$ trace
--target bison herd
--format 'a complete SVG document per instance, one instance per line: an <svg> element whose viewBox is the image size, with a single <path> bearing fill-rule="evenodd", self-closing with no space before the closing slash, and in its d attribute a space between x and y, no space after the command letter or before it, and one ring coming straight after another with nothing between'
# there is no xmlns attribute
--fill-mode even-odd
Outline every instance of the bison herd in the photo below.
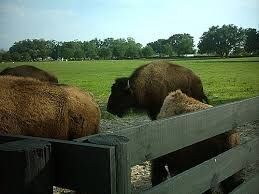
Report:
<svg viewBox="0 0 259 194"><path fill-rule="evenodd" d="M91 94L87 92L71 86L58 83L58 79L54 75L33 66L25 65L12 68L7 68L0 72L0 134L15 134L44 137L69 140L89 135L98 133L101 115L99 107ZM164 61L156 61L142 66L138 68L128 77L117 78L111 88L111 93L107 105L107 111L120 117L126 114L131 108L141 110L146 112L152 120L160 119L172 116L204 109L212 107L208 104L208 99L204 93L201 79L193 72L187 68ZM171 176L179 173L223 152L239 143L239 134L234 130L228 132L187 147L156 159L152 161L151 181L153 186L158 184L165 180L169 172ZM235 177L226 180L221 186L225 193L229 192L241 180ZM164 166L168 166L168 170Z"/></svg>

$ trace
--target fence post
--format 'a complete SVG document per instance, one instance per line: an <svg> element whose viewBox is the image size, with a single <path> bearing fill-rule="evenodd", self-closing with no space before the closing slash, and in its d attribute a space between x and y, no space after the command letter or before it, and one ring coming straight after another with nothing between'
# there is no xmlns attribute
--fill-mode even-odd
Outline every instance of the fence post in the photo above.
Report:
<svg viewBox="0 0 259 194"><path fill-rule="evenodd" d="M131 192L131 177L130 164L127 146L129 139L123 136L114 135L110 134L97 134L99 135L90 136L87 138L87 142L95 144L104 145L115 146L116 167L116 193L119 194L130 194Z"/></svg>
<svg viewBox="0 0 259 194"><path fill-rule="evenodd" d="M1 157L0 162L0 193L11 194L48 194L53 193L53 186L52 188L53 179L52 172L51 145L49 142L32 140L25 139L25 140L14 141L0 144L0 153Z"/></svg>

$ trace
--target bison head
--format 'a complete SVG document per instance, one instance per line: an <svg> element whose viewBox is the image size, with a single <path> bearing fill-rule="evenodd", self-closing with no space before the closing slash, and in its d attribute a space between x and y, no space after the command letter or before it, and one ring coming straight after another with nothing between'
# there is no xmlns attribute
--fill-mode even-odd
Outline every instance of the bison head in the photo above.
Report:
<svg viewBox="0 0 259 194"><path fill-rule="evenodd" d="M119 78L117 79L116 79L114 84L112 85L111 90L111 94L108 101L107 110L109 112L120 117L122 117L134 104L134 98L132 90L130 87L129 79L127 78Z"/></svg>

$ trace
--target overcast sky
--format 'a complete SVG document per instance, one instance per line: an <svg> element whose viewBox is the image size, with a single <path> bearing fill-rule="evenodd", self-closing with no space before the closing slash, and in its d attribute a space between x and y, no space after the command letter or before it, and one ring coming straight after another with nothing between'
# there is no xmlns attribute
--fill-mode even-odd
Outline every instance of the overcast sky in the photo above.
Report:
<svg viewBox="0 0 259 194"><path fill-rule="evenodd" d="M0 48L8 49L16 41L27 39L43 38L47 40L56 40L61 41L80 40L84 41L96 38L102 39L110 37L117 38L123 38L132 37L138 42L144 45L149 42L162 38L166 39L172 35L178 33L188 33L193 36L196 44L198 43L199 37L213 25L233 24L245 28L251 27L259 30L259 0L0 0Z"/></svg>

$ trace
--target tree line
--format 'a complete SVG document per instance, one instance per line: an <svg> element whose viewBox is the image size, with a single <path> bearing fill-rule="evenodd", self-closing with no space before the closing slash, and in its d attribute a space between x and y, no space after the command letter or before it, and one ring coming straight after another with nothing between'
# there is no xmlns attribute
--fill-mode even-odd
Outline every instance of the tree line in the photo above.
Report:
<svg viewBox="0 0 259 194"><path fill-rule="evenodd" d="M219 56L223 57L234 56L259 55L259 33L256 29L250 28L245 29L231 24L232 25L214 26L210 27L207 32L203 33L197 46L198 50L194 49L194 41L192 36L186 33L173 35L167 39L159 39L156 41L148 43L144 48L141 44L136 42L133 38L121 39L108 38L103 40L95 39L88 41L76 41L59 42L54 40L34 39L28 39L16 42L11 46L7 52L0 50L0 61L26 61L49 60L75 60L98 59L130 59L156 57L161 58L166 57L183 56L187 54L193 54L197 53L207 55Z"/></svg>

